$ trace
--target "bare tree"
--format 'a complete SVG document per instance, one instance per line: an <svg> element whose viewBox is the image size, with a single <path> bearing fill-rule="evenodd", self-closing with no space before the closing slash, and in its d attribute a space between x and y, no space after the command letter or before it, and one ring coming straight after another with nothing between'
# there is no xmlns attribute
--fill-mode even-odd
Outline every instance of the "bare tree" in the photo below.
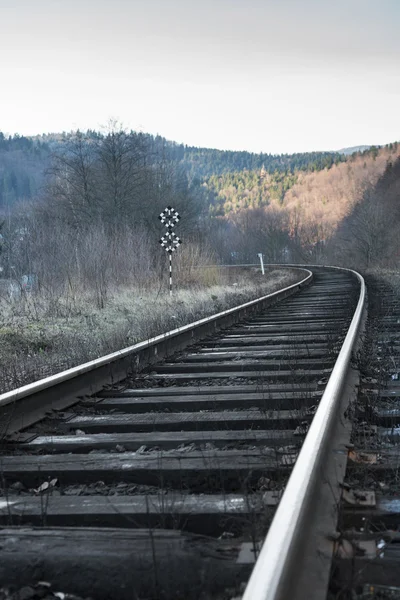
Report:
<svg viewBox="0 0 400 600"><path fill-rule="evenodd" d="M84 134L78 130L77 132L68 137L53 156L52 166L49 170L50 177L47 188L47 209L55 213L79 230L83 229L99 217L98 191L96 177L96 146L92 137Z"/></svg>
<svg viewBox="0 0 400 600"><path fill-rule="evenodd" d="M98 191L102 206L102 218L105 223L115 224L128 223L134 224L139 220L141 203L146 189L146 147L144 139L141 135L133 132L128 133L122 126L115 121L110 121L106 135L97 140L97 171Z"/></svg>

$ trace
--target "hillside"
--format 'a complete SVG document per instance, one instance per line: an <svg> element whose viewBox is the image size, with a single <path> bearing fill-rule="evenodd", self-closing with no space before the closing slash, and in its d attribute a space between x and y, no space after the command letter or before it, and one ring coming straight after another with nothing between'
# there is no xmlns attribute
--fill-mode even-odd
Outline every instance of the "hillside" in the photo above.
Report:
<svg viewBox="0 0 400 600"><path fill-rule="evenodd" d="M365 190L360 201L354 204L348 215L343 219L331 241L328 250L335 262L345 264L351 264L360 269L377 268L398 268L399 255L400 215L400 158L397 153L398 159L388 162L384 172L369 189Z"/></svg>
<svg viewBox="0 0 400 600"><path fill-rule="evenodd" d="M191 147L169 141L164 138L147 134L131 134L140 137L147 150L147 159L148 163L164 160L172 163L185 171L190 179L204 180L211 176L229 173L262 169L276 180L276 173L294 173L300 171L317 171L344 161L344 156L330 152L319 152L284 155L256 154L248 152L239 152ZM52 134L30 137L19 136L7 137L0 131L0 209L4 210L21 200L29 199L37 195L44 181L46 172L50 165L52 152L58 153L71 138L71 134ZM88 139L96 141L104 135L93 131L89 131L84 134Z"/></svg>
<svg viewBox="0 0 400 600"><path fill-rule="evenodd" d="M315 152L279 155L274 155L262 153L258 154L244 152L225 151L212 149L188 147L184 146L179 160L186 170L194 176L201 178L207 178L214 175L219 175L241 171L254 171L262 169L271 174L277 172L316 171L327 168L346 159L339 154L332 152Z"/></svg>
<svg viewBox="0 0 400 600"><path fill-rule="evenodd" d="M313 238L315 242L328 239L334 232L341 220L345 217L367 189L376 184L379 178L384 172L388 161L396 159L400 154L400 144L396 143L378 149L374 148L363 152L351 155L345 163L338 164L317 173L300 173L297 181L286 193L282 205L290 213L293 227L299 229L299 235Z"/></svg>
<svg viewBox="0 0 400 600"><path fill-rule="evenodd" d="M267 173L265 169L257 171L245 171L210 177L204 184L207 189L215 194L216 198L210 210L213 215L235 220L233 215L247 209L264 209L270 211L284 213L289 222L289 230L292 238L300 241L303 246L309 247L319 242L326 241L334 232L340 222L362 196L364 190L376 184L378 178L382 175L389 160L395 160L400 153L400 145L396 143L378 149L373 147L363 152L354 153L346 159L321 170Z"/></svg>
<svg viewBox="0 0 400 600"><path fill-rule="evenodd" d="M298 180L300 172L275 171L270 174L263 166L260 170L244 171L211 176L203 185L216 196L213 204L210 209L212 216L227 216L231 213L250 208L254 209L266 207L273 203L282 204L286 193Z"/></svg>

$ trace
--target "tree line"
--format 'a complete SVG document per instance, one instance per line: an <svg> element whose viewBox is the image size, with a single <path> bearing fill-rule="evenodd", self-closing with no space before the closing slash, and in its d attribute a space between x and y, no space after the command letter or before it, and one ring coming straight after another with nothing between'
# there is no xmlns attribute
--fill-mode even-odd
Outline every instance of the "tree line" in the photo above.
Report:
<svg viewBox="0 0 400 600"><path fill-rule="evenodd" d="M374 211L389 177L388 170L378 191L371 192L389 157L394 156L387 168L397 173L396 153L400 151L396 144L386 148L360 152L320 170L302 171L282 166L270 172L264 164L257 170L244 170L211 175L205 179L194 177L184 164L185 148L159 137L125 130L116 123L110 123L108 130L102 133L92 131L42 136L32 139L2 137L2 156L14 157L20 152L47 165L34 197L26 192L25 201L0 207L1 251L0 257L1 277L18 278L25 274L33 274L42 287L57 295L67 286L73 295L79 290L94 289L100 306L111 289L135 281L140 287L152 284L165 278L166 255L158 243L162 231L157 216L166 205L173 205L180 213L179 235L184 242L177 254L177 264L182 266L193 260L229 263L255 261L258 253L262 251L267 262L317 262L331 256L336 262L341 260L336 248L347 248L347 256L363 256L360 234L356 252L351 228L369 230L359 216L368 204L366 193L372 194ZM375 249L382 237L376 229L367 235L376 243L364 253L366 265L378 260L388 260L388 250ZM350 210L349 214L335 236L336 227ZM352 245L342 240L343 235L353 239ZM382 216L374 221L389 226ZM380 209L386 220L391 211Z"/></svg>
<svg viewBox="0 0 400 600"><path fill-rule="evenodd" d="M0 131L0 210L9 210L16 202L34 197L38 194L44 179L44 172L47 167L50 153L50 149L47 143L27 137L17 135L13 136L6 136Z"/></svg>
<svg viewBox="0 0 400 600"><path fill-rule="evenodd" d="M169 141L162 137L148 134L130 132L131 136L139 137L146 148L148 164L156 157L157 162L161 155L166 161L174 163L188 174L189 179L203 182L212 176L243 171L257 171L264 169L268 174L281 173L294 173L298 171L319 171L345 160L345 156L335 153L323 152L301 153L289 155L274 155L263 153L237 152L193 147ZM7 136L0 131L0 208L10 207L18 201L36 197L40 192L53 153L63 153L63 147L75 137L75 132L56 134L46 134L30 137L17 135ZM107 133L100 133L92 130L80 133L85 138L99 141L103 137L107 137Z"/></svg>

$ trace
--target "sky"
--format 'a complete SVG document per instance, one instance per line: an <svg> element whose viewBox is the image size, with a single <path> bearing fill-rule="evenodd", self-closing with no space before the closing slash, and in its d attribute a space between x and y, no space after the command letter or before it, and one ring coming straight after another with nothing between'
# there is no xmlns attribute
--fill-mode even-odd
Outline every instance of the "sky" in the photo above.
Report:
<svg viewBox="0 0 400 600"><path fill-rule="evenodd" d="M110 119L116 119L129 129L140 130L190 145L257 152L282 153L337 149L364 144L383 144L400 139L400 0L185 0L0 0L0 131L30 135L74 130L102 129Z"/></svg>

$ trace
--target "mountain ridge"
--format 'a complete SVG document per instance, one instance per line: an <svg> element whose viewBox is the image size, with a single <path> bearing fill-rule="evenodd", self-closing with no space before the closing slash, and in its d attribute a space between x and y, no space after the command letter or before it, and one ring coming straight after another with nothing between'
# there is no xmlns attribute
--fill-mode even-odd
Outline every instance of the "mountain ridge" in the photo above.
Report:
<svg viewBox="0 0 400 600"><path fill-rule="evenodd" d="M336 151L333 151L338 153L340 154L349 155L350 155L356 152L362 152L368 150L374 146L373 144L369 145L362 145L342 148ZM380 148L381 146L374 145L376 146L374 147Z"/></svg>

